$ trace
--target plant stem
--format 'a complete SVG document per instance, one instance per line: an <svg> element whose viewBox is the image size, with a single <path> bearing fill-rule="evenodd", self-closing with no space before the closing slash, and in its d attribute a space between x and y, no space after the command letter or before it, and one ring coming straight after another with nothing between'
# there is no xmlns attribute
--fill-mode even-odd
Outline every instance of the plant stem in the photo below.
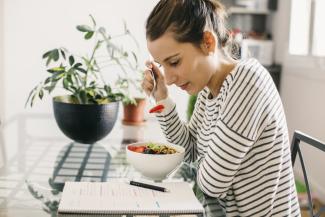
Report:
<svg viewBox="0 0 325 217"><path fill-rule="evenodd" d="M91 67L92 69L92 62L94 59L95 54L97 50L98 49L101 42L99 41L98 40L92 52L91 59L90 57L89 65L87 67L85 79L84 83L84 87L86 90L87 85L88 73L90 69Z"/></svg>

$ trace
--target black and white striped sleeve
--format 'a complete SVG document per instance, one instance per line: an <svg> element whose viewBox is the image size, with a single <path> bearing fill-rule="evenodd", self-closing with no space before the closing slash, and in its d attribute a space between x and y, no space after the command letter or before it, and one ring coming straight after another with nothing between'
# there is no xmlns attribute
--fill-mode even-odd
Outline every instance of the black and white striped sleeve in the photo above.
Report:
<svg viewBox="0 0 325 217"><path fill-rule="evenodd" d="M175 103L169 98L158 102L166 107L162 113L156 115L161 127L162 131L163 131L168 142L179 145L185 147L186 152L185 155L185 161L190 163L197 159L197 127L199 121L194 114L197 113L200 95L195 106L191 120L187 123L183 122L179 117L177 112Z"/></svg>
<svg viewBox="0 0 325 217"><path fill-rule="evenodd" d="M233 84L230 88L226 100L219 117L215 124L214 130L211 135L208 148L205 154L199 162L197 181L202 191L210 196L215 197L224 198L232 183L235 176L240 168L242 162L261 132L267 124L270 113L272 99L277 92L276 92L272 81L263 67L259 65L254 64L239 70L243 70L235 76Z"/></svg>

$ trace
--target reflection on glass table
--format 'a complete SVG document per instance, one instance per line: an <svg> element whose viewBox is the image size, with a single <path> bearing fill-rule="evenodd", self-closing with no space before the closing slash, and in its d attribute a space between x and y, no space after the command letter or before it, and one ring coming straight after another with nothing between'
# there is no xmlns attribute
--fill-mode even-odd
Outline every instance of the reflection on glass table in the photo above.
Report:
<svg viewBox="0 0 325 217"><path fill-rule="evenodd" d="M93 145L89 145L72 143L60 133L56 127L53 118L46 116L26 116L21 116L5 126L4 130L6 149L13 154L8 157L8 161L4 168L0 170L0 217L20 217L31 216L36 217L51 216L55 217L62 190L65 181L108 181L111 179L130 180L146 180L136 170L127 163L125 149L127 144L140 141L165 141L164 137L157 122L150 120L143 126L131 127L122 125L118 122L111 133L103 140ZM193 181L193 169L186 164L182 164L184 165L168 177L168 180L184 180L189 182Z"/></svg>
<svg viewBox="0 0 325 217"><path fill-rule="evenodd" d="M86 181L103 182L107 180L107 176L108 170L110 165L111 157L110 153L102 146L98 144L92 145L88 145L76 143L72 143L63 147L59 153L56 160L51 181L51 187L60 191L62 191L66 181Z"/></svg>

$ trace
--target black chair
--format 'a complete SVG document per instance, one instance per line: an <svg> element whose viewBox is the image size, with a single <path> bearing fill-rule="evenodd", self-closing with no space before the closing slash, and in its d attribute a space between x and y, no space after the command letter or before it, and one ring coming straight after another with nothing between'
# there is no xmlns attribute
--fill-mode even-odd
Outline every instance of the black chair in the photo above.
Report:
<svg viewBox="0 0 325 217"><path fill-rule="evenodd" d="M318 217L323 213L325 212L325 206L321 207L318 211L314 211L317 213L314 213L313 206L314 208L310 190L307 173L303 159L302 153L300 147L300 143L301 141L305 144L313 146L313 147L318 149L321 151L325 152L325 143L303 133L298 131L295 131L293 137L291 145L291 151L292 165L293 167L298 153L299 157L303 174L304 180L306 186L308 199L308 211L310 216L313 217Z"/></svg>

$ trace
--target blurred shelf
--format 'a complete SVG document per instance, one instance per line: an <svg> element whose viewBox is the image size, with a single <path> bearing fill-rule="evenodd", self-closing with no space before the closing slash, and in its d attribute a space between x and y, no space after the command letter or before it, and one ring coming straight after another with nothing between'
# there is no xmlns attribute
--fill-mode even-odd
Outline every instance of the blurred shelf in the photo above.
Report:
<svg viewBox="0 0 325 217"><path fill-rule="evenodd" d="M231 7L228 9L228 13L231 14L243 14L260 15L266 15L270 14L270 11L268 10L256 10L247 8L239 7Z"/></svg>

